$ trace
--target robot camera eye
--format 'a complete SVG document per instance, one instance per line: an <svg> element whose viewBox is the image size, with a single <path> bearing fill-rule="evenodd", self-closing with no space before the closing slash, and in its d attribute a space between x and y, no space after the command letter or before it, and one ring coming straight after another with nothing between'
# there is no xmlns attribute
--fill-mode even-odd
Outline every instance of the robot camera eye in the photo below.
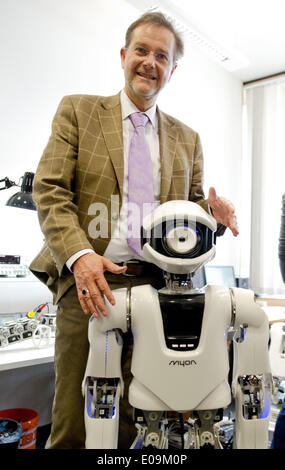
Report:
<svg viewBox="0 0 285 470"><path fill-rule="evenodd" d="M165 251L173 256L174 255L178 256L183 255L190 255L193 251L197 245L199 238L195 229L195 228L185 224L183 223L174 224L170 227L166 228L165 232L162 238L162 241Z"/></svg>

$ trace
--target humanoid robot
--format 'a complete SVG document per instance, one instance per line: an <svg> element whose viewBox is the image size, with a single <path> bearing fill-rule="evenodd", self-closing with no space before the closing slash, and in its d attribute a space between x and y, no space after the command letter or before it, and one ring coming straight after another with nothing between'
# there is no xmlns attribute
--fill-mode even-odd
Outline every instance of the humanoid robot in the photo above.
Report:
<svg viewBox="0 0 285 470"><path fill-rule="evenodd" d="M215 219L196 204L188 201L170 201L156 208L153 213L144 218L141 238L144 259L163 269L166 287L158 291L149 285L133 287L130 291L124 288L113 291L116 301L116 306L108 305L108 316L90 319L88 337L91 345L82 387L85 403L86 448L98 449L117 448L119 413L119 401L124 387L121 370L122 333L131 328L134 340L131 369L133 377L129 390L129 402L134 409L134 424L139 432L131 448L135 449L150 448L167 449L170 423L168 415L177 411L182 424L187 411L191 412L187 430L182 439L181 447L198 449L207 447L220 449L219 424L223 419L223 410L231 404L233 397L235 404L235 425L232 448L267 448L269 415L271 394L271 375L268 351L269 330L267 316L255 302L253 292L245 289L210 285L200 289L193 288L192 278L195 272L215 257L215 232L217 227ZM234 330L233 345L234 355L231 384L229 384L229 359L227 343L229 329Z"/></svg>

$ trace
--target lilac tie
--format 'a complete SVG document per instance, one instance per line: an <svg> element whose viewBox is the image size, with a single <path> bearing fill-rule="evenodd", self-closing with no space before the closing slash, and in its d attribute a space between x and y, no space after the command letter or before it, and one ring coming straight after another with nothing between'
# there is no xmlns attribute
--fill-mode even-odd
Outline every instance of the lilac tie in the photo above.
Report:
<svg viewBox="0 0 285 470"><path fill-rule="evenodd" d="M143 217L152 211L154 206L154 196L153 181L152 164L150 151L145 134L145 127L149 119L147 115L143 113L137 112L130 115L129 117L134 127L134 132L131 140L129 153L128 176L128 199L129 203L128 220L128 236L127 240L128 244L137 254L141 256L140 231Z"/></svg>

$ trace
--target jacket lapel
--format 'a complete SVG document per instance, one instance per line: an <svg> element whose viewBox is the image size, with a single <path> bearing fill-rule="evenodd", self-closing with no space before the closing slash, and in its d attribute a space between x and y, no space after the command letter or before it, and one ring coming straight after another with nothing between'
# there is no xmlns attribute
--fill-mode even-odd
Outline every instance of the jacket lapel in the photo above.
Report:
<svg viewBox="0 0 285 470"><path fill-rule="evenodd" d="M166 115L158 110L159 139L160 143L161 174L161 194L160 203L162 204L167 201L167 197L169 192L172 178L172 171L175 154L177 138L177 131L173 122L170 117Z"/></svg>
<svg viewBox="0 0 285 470"><path fill-rule="evenodd" d="M107 97L102 100L101 107L98 108L99 119L103 135L114 169L118 182L120 192L122 197L123 191L124 167L123 146L122 121L120 99L120 93L114 96Z"/></svg>
<svg viewBox="0 0 285 470"><path fill-rule="evenodd" d="M104 98L101 103L101 107L98 108L99 119L103 135L114 169L118 182L120 192L122 197L123 191L124 167L123 144L122 121L120 99L120 93L114 96ZM158 108L158 118L161 168L161 204L167 201L167 198L170 188L172 176L172 171L175 154L177 138L177 131L174 123L169 116L163 113Z"/></svg>

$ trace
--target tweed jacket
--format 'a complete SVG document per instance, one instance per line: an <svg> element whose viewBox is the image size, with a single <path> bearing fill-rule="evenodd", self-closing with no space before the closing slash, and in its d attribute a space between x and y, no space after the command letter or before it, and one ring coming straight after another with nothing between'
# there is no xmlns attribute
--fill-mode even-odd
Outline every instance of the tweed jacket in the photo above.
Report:
<svg viewBox="0 0 285 470"><path fill-rule="evenodd" d="M34 180L33 196L37 206L40 225L45 238L45 243L41 251L30 265L31 271L50 288L54 295L55 304L75 281L74 277L66 267L67 259L81 249L90 248L102 255L109 243L114 223L118 216L122 199L124 170L122 124L120 94L109 97L86 95L74 95L63 97L52 123L52 133L38 166ZM199 203L208 211L208 205L204 198L202 186L203 170L203 159L200 141L198 134L174 118L158 110L158 117L161 171L161 203L171 200L189 200ZM106 235L94 238L90 233L90 225L96 216L93 210L94 203L101 204L108 209L101 214L108 229Z"/></svg>

